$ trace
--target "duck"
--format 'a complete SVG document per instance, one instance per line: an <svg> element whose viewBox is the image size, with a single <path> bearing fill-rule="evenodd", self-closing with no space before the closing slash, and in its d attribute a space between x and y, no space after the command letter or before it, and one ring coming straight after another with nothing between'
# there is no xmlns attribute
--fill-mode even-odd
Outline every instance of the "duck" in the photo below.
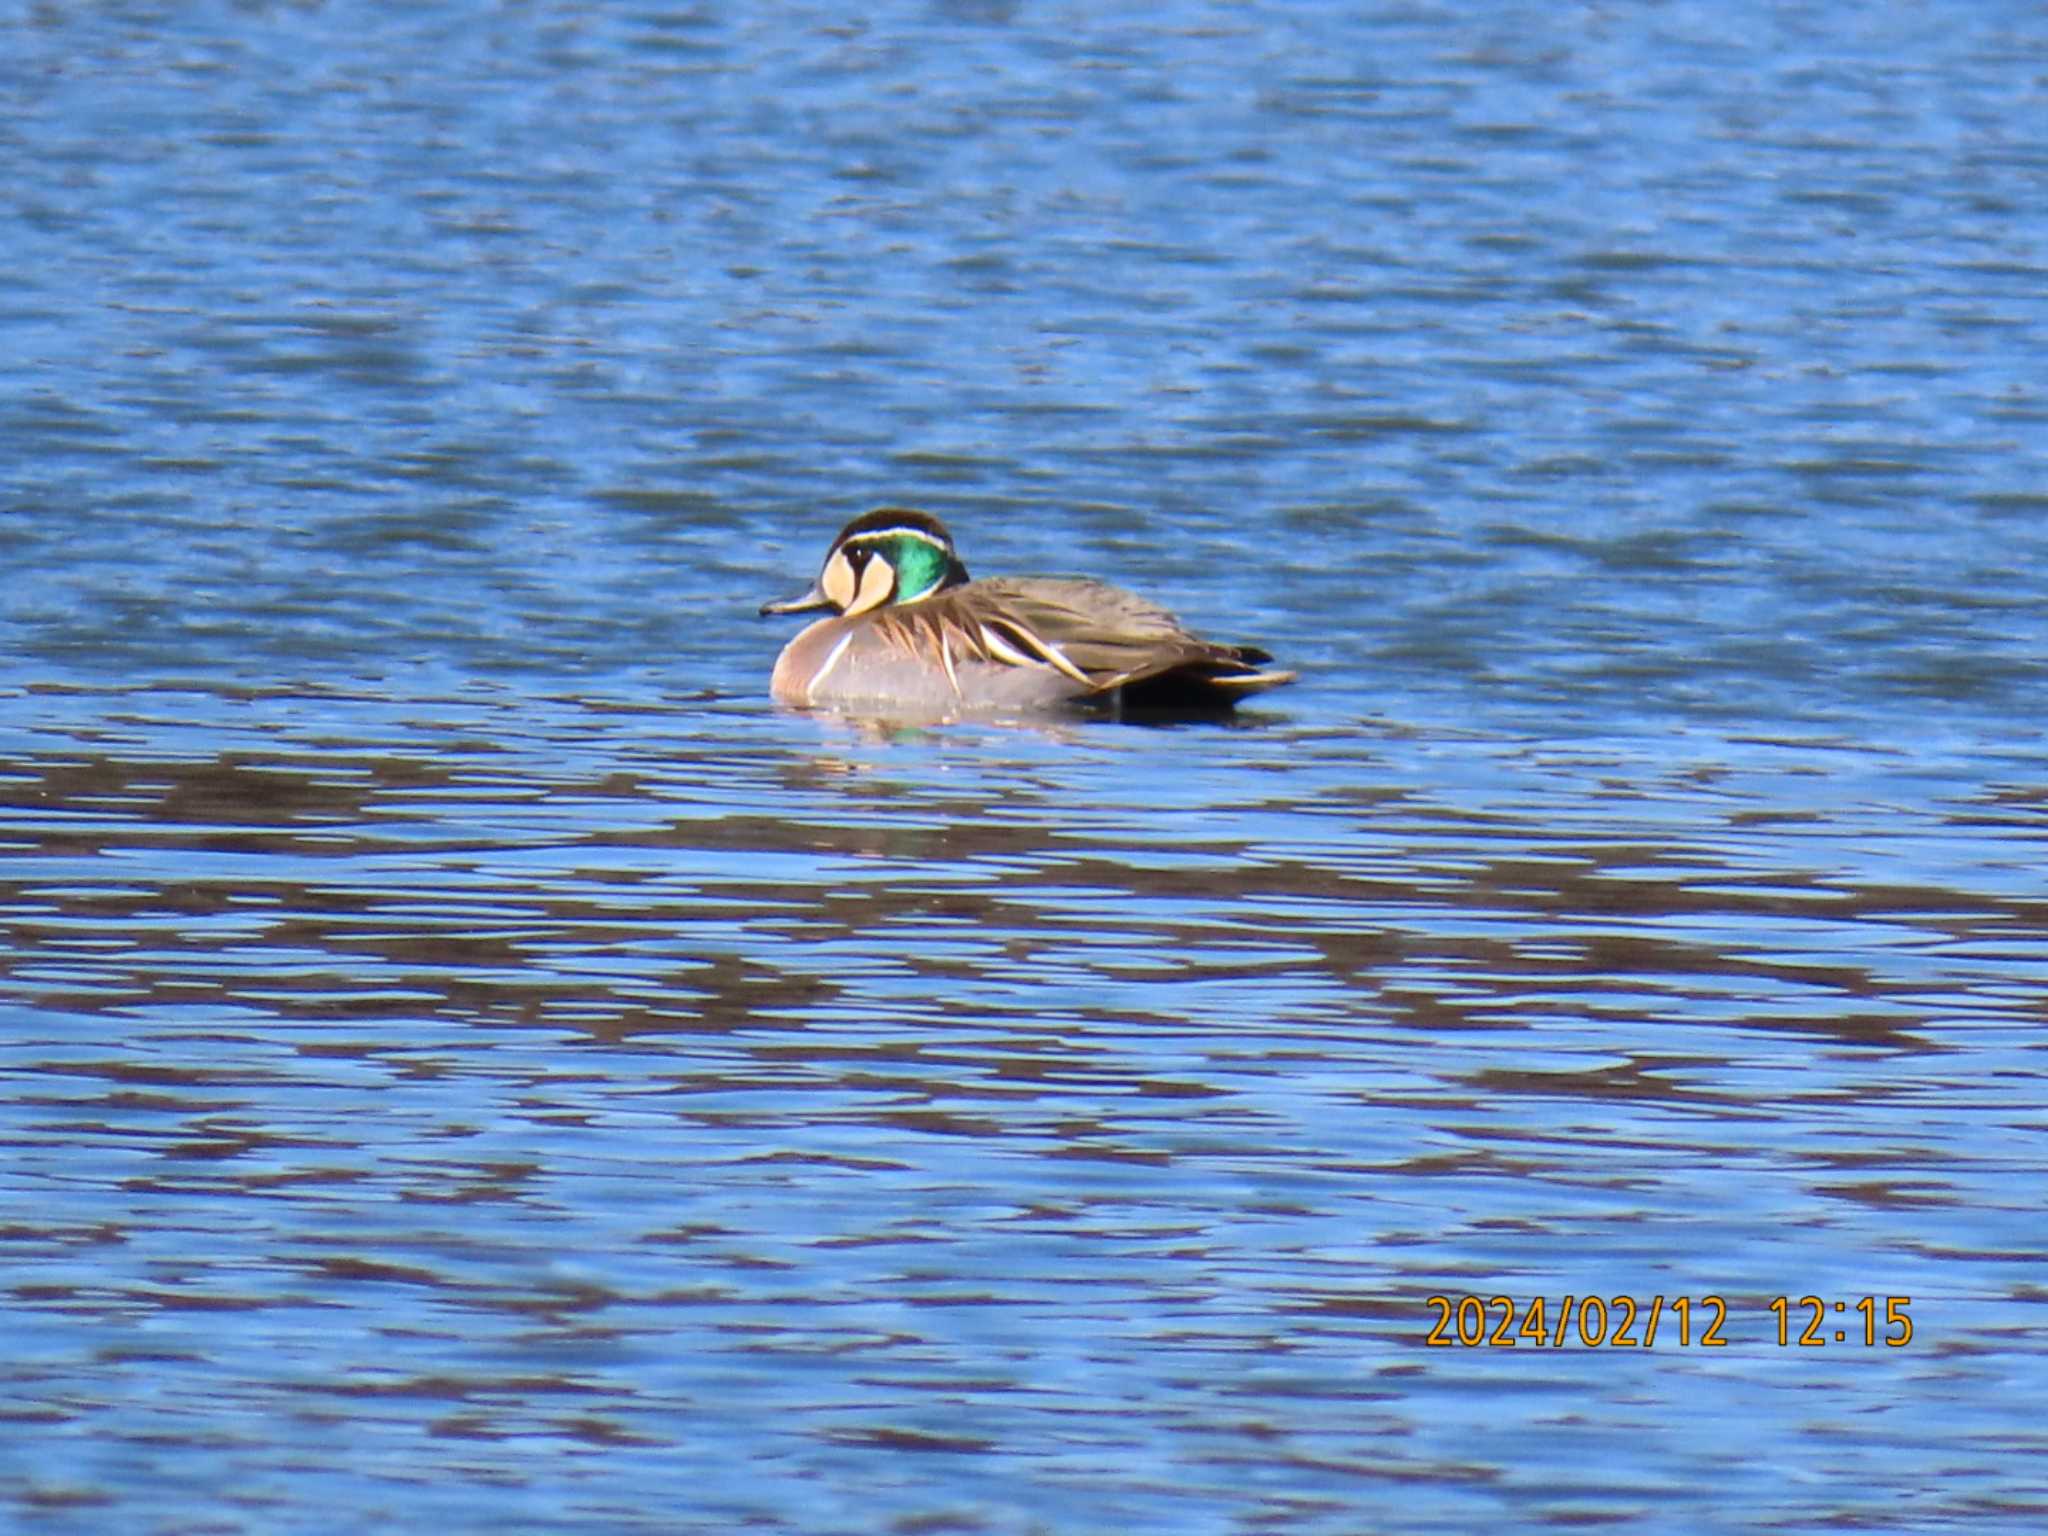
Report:
<svg viewBox="0 0 2048 1536"><path fill-rule="evenodd" d="M762 604L762 616L830 610L787 642L773 667L770 694L781 705L923 719L1088 710L1125 714L1227 713L1239 699L1295 681L1296 673L1271 669L1272 655L1253 646L1217 643L1192 634L1165 608L1128 590L1090 578L1042 576L971 578L945 525L928 513L885 506L853 518L833 539L814 584L799 596Z"/></svg>

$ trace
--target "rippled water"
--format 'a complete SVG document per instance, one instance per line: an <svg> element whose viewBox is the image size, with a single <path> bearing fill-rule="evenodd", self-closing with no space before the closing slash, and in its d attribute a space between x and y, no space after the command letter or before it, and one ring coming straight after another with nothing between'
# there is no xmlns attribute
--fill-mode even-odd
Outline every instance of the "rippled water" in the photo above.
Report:
<svg viewBox="0 0 2048 1536"><path fill-rule="evenodd" d="M254 1533L370 1529L939 1531L2038 1528L2046 1516L2042 1200L2048 953L2048 487L2044 485L2048 37L2001 7L1031 7L950 3L875 11L209 4L0 9L0 251L0 1017L0 1528ZM752 613L808 576L843 518L885 500L945 515L975 571L1083 570L1119 578L1304 673L1226 726L885 729L774 711L765 680L786 629ZM1541 1342L1431 1345L1462 1297L1546 1303Z"/></svg>

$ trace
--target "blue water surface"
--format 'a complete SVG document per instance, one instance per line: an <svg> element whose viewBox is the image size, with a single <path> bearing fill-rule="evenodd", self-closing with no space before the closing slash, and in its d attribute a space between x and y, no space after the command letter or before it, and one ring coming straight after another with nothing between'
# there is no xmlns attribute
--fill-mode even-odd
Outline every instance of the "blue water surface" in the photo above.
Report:
<svg viewBox="0 0 2048 1536"><path fill-rule="evenodd" d="M0 6L0 1111L0 1527L40 1532L647 1531L2018 1530L2042 1526L2044 1015L2048 1015L2048 396L2048 30L2019 7L887 3L864 10L479 3ZM754 610L808 580L842 521L890 502L945 517L975 572L1080 571L1121 581L1302 674L1225 724L891 727L778 712L765 683L788 629ZM1467 1295L1536 1332L1431 1344Z"/></svg>

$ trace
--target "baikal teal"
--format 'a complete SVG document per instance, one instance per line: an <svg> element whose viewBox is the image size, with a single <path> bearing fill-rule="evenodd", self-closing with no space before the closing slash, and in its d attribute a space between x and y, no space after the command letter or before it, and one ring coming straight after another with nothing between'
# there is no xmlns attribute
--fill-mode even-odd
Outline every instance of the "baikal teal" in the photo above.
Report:
<svg viewBox="0 0 2048 1536"><path fill-rule="evenodd" d="M929 514L884 507L854 519L836 536L813 587L796 598L764 604L763 615L830 609L833 613L802 630L779 654L770 689L782 704L921 718L1040 713L1074 707L1104 707L1120 713L1214 713L1230 710L1239 698L1293 681L1294 673L1269 669L1271 655L1254 647L1217 643L1192 634L1165 608L1121 588L1093 579L1033 576L972 580L947 529Z"/></svg>

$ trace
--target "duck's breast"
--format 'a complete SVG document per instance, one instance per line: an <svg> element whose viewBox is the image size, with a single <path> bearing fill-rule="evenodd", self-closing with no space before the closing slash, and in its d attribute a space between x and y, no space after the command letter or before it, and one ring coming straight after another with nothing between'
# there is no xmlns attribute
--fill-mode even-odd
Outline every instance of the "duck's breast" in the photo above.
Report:
<svg viewBox="0 0 2048 1536"><path fill-rule="evenodd" d="M771 694L780 702L794 705L889 711L920 717L1035 712L1056 709L1087 691L1052 666L1011 664L951 650L951 667L937 648L907 647L855 619L833 618L816 622L793 639L778 659L771 682Z"/></svg>

